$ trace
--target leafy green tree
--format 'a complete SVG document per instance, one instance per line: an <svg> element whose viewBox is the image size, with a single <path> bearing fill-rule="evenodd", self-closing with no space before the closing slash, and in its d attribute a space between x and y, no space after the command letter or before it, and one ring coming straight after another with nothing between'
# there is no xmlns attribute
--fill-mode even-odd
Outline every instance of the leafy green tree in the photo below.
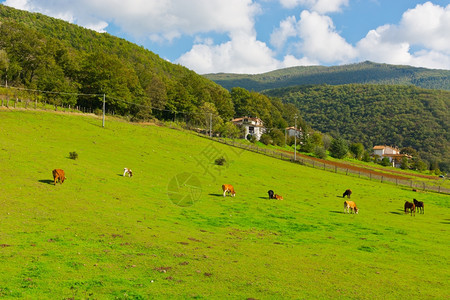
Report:
<svg viewBox="0 0 450 300"><path fill-rule="evenodd" d="M388 157L384 157L381 159L381 163L379 163L383 166L390 166L392 165Z"/></svg>
<svg viewBox="0 0 450 300"><path fill-rule="evenodd" d="M411 168L415 170L421 171L425 171L427 168L427 164L419 158L413 158Z"/></svg>
<svg viewBox="0 0 450 300"><path fill-rule="evenodd" d="M364 146L360 143L355 143L351 144L349 151L353 154L353 157L359 160L361 160L364 152Z"/></svg>
<svg viewBox="0 0 450 300"><path fill-rule="evenodd" d="M364 151L362 157L362 161L366 162L370 162L371 160L371 156L369 151Z"/></svg>
<svg viewBox="0 0 450 300"><path fill-rule="evenodd" d="M237 138L241 135L241 131L240 130L234 123L230 122L225 122L220 128L218 131L222 137L233 138Z"/></svg>
<svg viewBox="0 0 450 300"><path fill-rule="evenodd" d="M328 150L331 145L332 139L332 137L330 135L326 134L325 133L322 137L322 141L324 149L327 150Z"/></svg>
<svg viewBox="0 0 450 300"><path fill-rule="evenodd" d="M209 130L211 124L213 132L220 131L223 125L223 121L218 112L214 104L209 102L204 102L199 108L196 112L193 118L192 122L196 125L205 128Z"/></svg>
<svg viewBox="0 0 450 300"><path fill-rule="evenodd" d="M260 138L260 142L261 142L266 145L272 144L273 140L272 142L272 138L269 133L265 133L263 134L262 134Z"/></svg>
<svg viewBox="0 0 450 300"><path fill-rule="evenodd" d="M401 166L400 164L401 169L405 170L408 169L409 169L409 161L407 157L403 157L401 161Z"/></svg>
<svg viewBox="0 0 450 300"><path fill-rule="evenodd" d="M329 150L331 156L335 158L341 159L345 157L347 155L348 151L348 146L346 141L341 138L337 138L332 140Z"/></svg>
<svg viewBox="0 0 450 300"><path fill-rule="evenodd" d="M285 137L282 131L276 128L272 128L269 133L272 139L272 141L273 145L277 145L280 146L284 145L285 139Z"/></svg>

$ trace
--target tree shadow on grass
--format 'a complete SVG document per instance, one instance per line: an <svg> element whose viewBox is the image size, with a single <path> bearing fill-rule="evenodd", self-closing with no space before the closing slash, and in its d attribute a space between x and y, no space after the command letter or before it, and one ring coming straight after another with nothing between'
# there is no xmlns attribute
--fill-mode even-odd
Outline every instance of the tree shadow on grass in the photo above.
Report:
<svg viewBox="0 0 450 300"><path fill-rule="evenodd" d="M54 184L54 180L44 179L46 180L39 180L40 183L48 184L52 184L53 185Z"/></svg>

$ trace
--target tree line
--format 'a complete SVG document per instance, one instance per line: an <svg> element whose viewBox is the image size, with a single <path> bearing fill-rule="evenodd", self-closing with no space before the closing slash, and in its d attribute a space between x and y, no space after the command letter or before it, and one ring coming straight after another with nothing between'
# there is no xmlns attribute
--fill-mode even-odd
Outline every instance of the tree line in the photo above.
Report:
<svg viewBox="0 0 450 300"><path fill-rule="evenodd" d="M228 122L235 116L248 116L261 118L268 127L284 128L298 111L293 105L270 99L264 95L238 88L230 91L182 66L168 62L152 52L122 39L103 33L99 33L59 20L35 13L30 13L0 5L0 83L4 85L51 92L38 95L39 100L52 104L88 107L93 110L102 108L103 94L107 94L107 108L119 115L129 116L132 121L143 121L155 118L165 120L174 119L182 113L183 120L195 126L206 126L210 118L214 119L215 130L224 134L235 135ZM98 97L87 97L79 94L98 94Z"/></svg>

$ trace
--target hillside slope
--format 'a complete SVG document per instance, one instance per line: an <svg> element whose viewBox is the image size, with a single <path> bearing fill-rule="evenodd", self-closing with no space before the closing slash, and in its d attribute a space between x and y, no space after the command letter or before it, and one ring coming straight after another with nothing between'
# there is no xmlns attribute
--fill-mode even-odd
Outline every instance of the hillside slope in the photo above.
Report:
<svg viewBox="0 0 450 300"><path fill-rule="evenodd" d="M37 93L38 100L67 105L77 105L94 108L102 108L102 94L106 94L108 109L122 115L130 115L137 119L149 119L155 116L162 118L173 118L175 111L194 114L200 112L199 107L206 102L212 103L222 117L226 119L233 117L234 110L228 91L211 81L180 65L172 64L150 51L124 40L105 33L99 33L45 15L18 10L0 4L0 72L1 86L7 81L10 86L57 93ZM97 94L97 97L80 96L76 94ZM61 91L67 94L57 96Z"/></svg>
<svg viewBox="0 0 450 300"><path fill-rule="evenodd" d="M438 91L408 86L374 85L347 85L335 86L323 85L321 86L301 86L264 91L268 96L280 98L285 102L294 104L300 110L305 121L317 130L330 133L336 136L340 136L353 143L363 143L365 147L370 149L375 145L394 145L398 147L411 147L420 152L421 157L431 161L446 162L447 169L450 165L450 91Z"/></svg>
<svg viewBox="0 0 450 300"><path fill-rule="evenodd" d="M364 84L381 84L404 85L412 85L424 88L435 89L450 90L450 70L437 70L407 66L401 66L367 62L347 65L327 67L323 66L303 66L287 68L261 74L249 75L251 74L229 74L225 73L211 74L204 74L205 77L214 81L229 90L234 87L241 87L249 90L260 91L277 88L301 85L323 84L334 85L353 84L357 83Z"/></svg>
<svg viewBox="0 0 450 300"><path fill-rule="evenodd" d="M51 298L139 299L160 298L342 298L445 298L449 289L448 270L442 267L449 260L447 227L450 210L448 196L434 193L419 193L392 185L322 171L217 144L189 133L151 125L131 124L107 117L105 129L97 117L47 112L0 109L0 118L0 204L0 256L3 271L0 275L0 296L10 298L42 299ZM347 187L353 190L352 198L361 210L358 215L344 215L341 194ZM414 197L426 203L425 214L412 217L403 213L403 204ZM54 187L51 172L55 167L66 170L67 181ZM223 198L221 188L223 183L234 184L237 196ZM283 202L266 199L269 188L284 196ZM227 158L228 164L220 168L212 163L217 154ZM123 167L132 168L134 177L122 177ZM410 285L424 278L428 281L426 285ZM79 155L77 160L69 159L69 151ZM425 253L427 259L416 259Z"/></svg>

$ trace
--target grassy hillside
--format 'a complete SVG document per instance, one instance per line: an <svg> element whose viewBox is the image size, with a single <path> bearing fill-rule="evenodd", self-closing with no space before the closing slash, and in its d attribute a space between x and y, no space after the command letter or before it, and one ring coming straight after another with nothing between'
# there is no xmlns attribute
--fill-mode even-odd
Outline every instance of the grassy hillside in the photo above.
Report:
<svg viewBox="0 0 450 300"><path fill-rule="evenodd" d="M143 299L152 298L348 298L441 299L447 296L450 289L448 268L450 237L448 230L450 208L448 196L431 193L415 193L408 189L312 169L214 143L185 132L149 125L133 125L108 118L104 129L97 117L33 111L10 111L3 109L0 113L0 225L0 258L3 264L0 279L0 297L42 299L48 298ZM191 191L195 202L190 207L173 204L174 177L184 173L194 175L193 187L179 186L179 196ZM412 217L402 213L403 202L414 198L425 202L425 214ZM344 215L342 193L347 187L353 190L352 198L361 209L358 215ZM54 167L64 169L68 178L64 184L53 185L51 171ZM237 197L221 197L222 183L234 184ZM219 169L211 162L216 155L227 156L229 164ZM283 201L267 200L269 188L285 197ZM122 177L123 167L130 167L135 174L132 178ZM71 151L79 153L79 160L68 159Z"/></svg>
<svg viewBox="0 0 450 300"><path fill-rule="evenodd" d="M249 90L260 91L270 89L301 85L321 84L338 85L355 83L359 83L405 85L414 85L420 87L431 89L435 89L450 90L450 70L437 70L407 66L402 66L383 64L368 62L354 64L348 65L327 67L323 66L301 66L277 70L261 74L249 75L251 74L229 74L225 73L211 74L204 75L205 77L214 81L229 90L234 87L241 87Z"/></svg>

